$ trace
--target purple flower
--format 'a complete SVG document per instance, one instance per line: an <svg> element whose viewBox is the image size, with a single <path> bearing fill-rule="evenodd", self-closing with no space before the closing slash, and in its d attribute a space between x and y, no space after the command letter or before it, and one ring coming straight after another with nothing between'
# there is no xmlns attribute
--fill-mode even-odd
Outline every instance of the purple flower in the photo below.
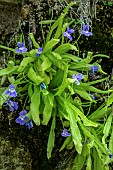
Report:
<svg viewBox="0 0 113 170"><path fill-rule="evenodd" d="M93 35L92 32L89 32L89 25L87 24L83 26L83 29L80 33L86 36L90 36Z"/></svg>
<svg viewBox="0 0 113 170"><path fill-rule="evenodd" d="M90 69L91 67L92 74L95 74L93 73L98 72L98 66L91 66Z"/></svg>
<svg viewBox="0 0 113 170"><path fill-rule="evenodd" d="M17 53L21 53L21 54L27 51L29 49L25 48L24 42L20 43L22 42L18 42L17 44L18 48L16 51Z"/></svg>
<svg viewBox="0 0 113 170"><path fill-rule="evenodd" d="M112 158L113 156L113 154L109 154L109 157Z"/></svg>
<svg viewBox="0 0 113 170"><path fill-rule="evenodd" d="M41 83L41 88L42 90L46 89L46 86L44 82Z"/></svg>
<svg viewBox="0 0 113 170"><path fill-rule="evenodd" d="M7 95L11 97L16 97L17 95L17 91L16 93L15 87L12 83L9 87L9 89L4 92L6 96Z"/></svg>
<svg viewBox="0 0 113 170"><path fill-rule="evenodd" d="M38 47L38 52L36 53L36 57L39 57L43 51L43 48L41 46L39 49Z"/></svg>
<svg viewBox="0 0 113 170"><path fill-rule="evenodd" d="M68 26L66 32L63 33L63 35L67 37L69 39L70 39L71 42L73 38L72 37L70 34L74 33L74 29L70 29Z"/></svg>
<svg viewBox="0 0 113 170"><path fill-rule="evenodd" d="M24 110L19 113L19 117L15 120L15 122L21 124L19 125L24 125L28 126L29 129L33 127L32 120L29 120L29 118L26 114L28 113L26 112L28 111Z"/></svg>
<svg viewBox="0 0 113 170"><path fill-rule="evenodd" d="M29 121L25 123L25 126L29 127L27 128L30 129L34 126L33 125L32 120L29 120Z"/></svg>
<svg viewBox="0 0 113 170"><path fill-rule="evenodd" d="M9 99L5 102L5 106L9 106L9 109L12 113L13 111L18 109L18 102L15 102Z"/></svg>
<svg viewBox="0 0 113 170"><path fill-rule="evenodd" d="M18 124L23 125L25 124L25 120L29 120L30 119L26 116L27 112L28 111L24 110L19 113L19 117L16 119L16 123L20 123Z"/></svg>
<svg viewBox="0 0 113 170"><path fill-rule="evenodd" d="M77 85L80 85L80 82L78 82L84 78L83 74L79 73L76 75L73 74L72 77L75 81Z"/></svg>
<svg viewBox="0 0 113 170"><path fill-rule="evenodd" d="M67 128L66 130L65 128L61 134L62 135L60 136L67 137L72 135L68 132Z"/></svg>

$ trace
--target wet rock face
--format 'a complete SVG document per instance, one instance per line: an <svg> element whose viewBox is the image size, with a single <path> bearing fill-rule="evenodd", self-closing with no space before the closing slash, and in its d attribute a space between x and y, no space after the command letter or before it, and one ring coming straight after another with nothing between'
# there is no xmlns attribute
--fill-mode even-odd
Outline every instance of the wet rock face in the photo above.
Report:
<svg viewBox="0 0 113 170"><path fill-rule="evenodd" d="M0 36L2 33L2 36L8 35L9 34L15 32L16 28L17 30L19 17L20 13L19 15L20 11L20 7L19 5L4 3L6 4L0 2Z"/></svg>
<svg viewBox="0 0 113 170"><path fill-rule="evenodd" d="M21 0L0 0L0 4L2 2L6 3L10 3L17 4L21 2Z"/></svg>
<svg viewBox="0 0 113 170"><path fill-rule="evenodd" d="M18 144L17 146L13 147L8 139L3 137L0 137L0 169L3 170L32 170L31 161L31 159L29 151L24 145Z"/></svg>

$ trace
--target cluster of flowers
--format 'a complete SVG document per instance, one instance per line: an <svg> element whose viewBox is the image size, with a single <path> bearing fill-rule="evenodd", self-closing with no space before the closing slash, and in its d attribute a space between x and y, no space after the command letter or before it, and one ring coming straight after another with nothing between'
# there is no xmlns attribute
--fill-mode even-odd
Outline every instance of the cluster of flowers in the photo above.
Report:
<svg viewBox="0 0 113 170"><path fill-rule="evenodd" d="M17 93L15 89L15 87L12 83L9 87L4 93L8 98L5 103L4 105L7 106L9 106L9 110L12 112L16 110L18 110L18 102L16 102L10 99L12 96L13 98L17 97ZM19 113L19 117L17 118L15 122L20 124L21 125L26 125L29 129L33 127L32 119L31 121L27 115L27 111L25 110L24 110ZM42 90L46 89L46 84L45 86L44 82L41 83L41 88Z"/></svg>
<svg viewBox="0 0 113 170"><path fill-rule="evenodd" d="M9 106L9 110L12 112L16 110L18 110L18 102L16 102L12 100L10 100L10 97L14 97L13 98L17 97L17 93L15 89L15 86L12 84L11 84L8 89L9 90L7 90L4 92L5 94L8 98L6 102L5 101L5 106ZM17 118L15 122L21 124L19 125L24 125L28 127L29 129L33 127L32 120L31 121L27 115L26 116L27 112L25 109L23 112L22 110L19 114L19 117Z"/></svg>

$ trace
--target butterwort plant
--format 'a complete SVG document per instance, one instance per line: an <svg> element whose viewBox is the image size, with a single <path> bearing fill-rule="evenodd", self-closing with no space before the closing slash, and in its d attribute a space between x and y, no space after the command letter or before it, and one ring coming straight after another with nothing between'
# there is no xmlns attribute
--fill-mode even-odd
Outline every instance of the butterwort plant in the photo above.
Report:
<svg viewBox="0 0 113 170"><path fill-rule="evenodd" d="M84 157L85 164L89 167L90 158L91 158L99 162L103 167L105 163L100 163L103 160L108 159L109 155L108 150L109 144L107 139L106 141L106 131L104 129L103 123L105 123L105 119L107 104L104 104L96 110L90 109L93 105L97 103L97 100L92 97L91 94L99 93L103 95L113 92L111 89L105 90L98 89L93 85L103 82L108 78L101 79L96 81L90 82L88 78L88 72L92 70L92 74L93 73L97 72L97 67L91 67L97 65L93 63L94 56L92 52L89 58L89 52L86 57L82 58L78 56L79 52L76 46L75 47L74 36L75 32L71 21L66 23L64 19L67 13L71 6L76 3L72 2L64 10L57 20L53 23L43 44L39 44L35 39L32 33L29 33L30 40L32 41L33 47L30 51L25 47L25 43L17 43L18 48L13 49L8 47L0 46L2 48L7 49L13 51L17 55L24 56L17 65L0 70L0 76L7 76L10 84L12 84L7 88L6 86L3 93L0 97L0 107L5 103L9 107L10 111L17 110L22 110L18 116L18 111L15 113L17 114L16 123L22 126L26 126L30 129L34 128L33 124L40 126L40 124L46 125L50 124L51 127L48 139L47 148L47 154L48 160L51 156L52 152L55 142L55 131L57 127L56 121L60 118L62 125L63 131L60 131L59 135L65 140L61 148L65 149L66 147L70 146L70 148L76 151L75 165L79 157L81 160ZM80 33L89 36L93 34L89 30L89 26L83 26L83 31ZM85 154L83 154L84 150L83 141L88 138L91 144L90 146L84 142L86 149ZM101 65L98 64L99 67L98 72L104 74L101 68ZM21 105L13 103L19 101L17 100L24 102ZM67 44L67 37L70 40ZM108 56L102 55L101 56L109 58ZM111 121L111 117L106 119ZM102 136L105 138L102 141ZM103 113L101 109L104 109ZM69 122L66 125L65 122ZM101 126L101 132L99 131ZM99 159L101 154L101 160ZM111 149L111 154L113 152ZM94 154L92 157L92 152ZM111 134L108 135L111 137ZM14 100L13 102L12 97Z"/></svg>

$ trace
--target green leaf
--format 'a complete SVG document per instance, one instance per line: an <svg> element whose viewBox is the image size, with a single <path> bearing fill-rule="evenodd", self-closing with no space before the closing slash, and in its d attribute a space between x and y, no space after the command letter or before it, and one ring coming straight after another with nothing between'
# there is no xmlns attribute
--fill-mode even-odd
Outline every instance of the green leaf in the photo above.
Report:
<svg viewBox="0 0 113 170"><path fill-rule="evenodd" d="M29 35L32 41L35 48L39 48L40 47L38 43L36 41L34 37L33 33L29 33Z"/></svg>
<svg viewBox="0 0 113 170"><path fill-rule="evenodd" d="M105 107L105 103L103 108L103 105L101 106L95 111L90 115L89 114L88 119L93 120L95 121L100 119L101 118L105 117L106 114L107 116L107 111L110 112L111 109L109 107L108 109L106 105ZM110 113L108 113L108 114L109 114Z"/></svg>
<svg viewBox="0 0 113 170"><path fill-rule="evenodd" d="M4 46L0 45L0 48L6 49L10 51L15 52L15 49Z"/></svg>
<svg viewBox="0 0 113 170"><path fill-rule="evenodd" d="M83 113L75 106L68 102L68 104L72 109L76 115L79 115L83 122L85 126L91 126L96 127L99 125L87 119L87 117L83 114L85 113Z"/></svg>
<svg viewBox="0 0 113 170"><path fill-rule="evenodd" d="M14 66L10 67L0 70L0 76L2 76L10 74L16 71L17 71L18 67L19 66Z"/></svg>
<svg viewBox="0 0 113 170"><path fill-rule="evenodd" d="M39 115L40 113L39 109L40 105L40 91L38 87L36 87L34 92L31 98L30 111L30 112L32 116L32 118L35 124L38 126L40 125L40 119Z"/></svg>
<svg viewBox="0 0 113 170"><path fill-rule="evenodd" d="M53 107L54 97L52 93L48 93L47 95L43 96L44 97L44 101L45 105L43 113L43 119L42 123L43 125L47 125L51 117L51 115Z"/></svg>
<svg viewBox="0 0 113 170"><path fill-rule="evenodd" d="M56 113L54 109L53 114L53 119L50 132L49 135L49 137L47 147L47 158L49 159L51 156L52 150L54 146L55 138L55 134L54 130L55 132L56 122Z"/></svg>
<svg viewBox="0 0 113 170"><path fill-rule="evenodd" d="M61 19L61 16L60 16L51 27L51 28L47 37L46 42L46 43L49 42L49 41L54 30L58 27L60 19Z"/></svg>
<svg viewBox="0 0 113 170"><path fill-rule="evenodd" d="M64 71L63 80L56 93L55 92L55 96L58 95L56 96L60 96L60 95L64 90L67 86L67 77L68 69L68 65L66 65L64 69Z"/></svg>
<svg viewBox="0 0 113 170"><path fill-rule="evenodd" d="M58 47L54 50L55 53L59 53L60 55L64 54L70 50L78 51L76 47L77 46L72 45L69 43L65 44L63 44Z"/></svg>
<svg viewBox="0 0 113 170"><path fill-rule="evenodd" d="M87 157L86 166L86 170L92 170L92 165L91 167L92 163L91 161L91 157L90 153Z"/></svg>
<svg viewBox="0 0 113 170"><path fill-rule="evenodd" d="M93 85L107 80L109 77L107 77L105 78L93 81L86 83L89 85Z"/></svg>
<svg viewBox="0 0 113 170"><path fill-rule="evenodd" d="M74 147L74 144L72 140L71 141L68 145L67 143L66 149L70 150L71 149Z"/></svg>
<svg viewBox="0 0 113 170"><path fill-rule="evenodd" d="M34 68L30 67L28 73L28 78L33 81L36 85L38 85L42 82L43 82L44 79L36 74L36 72L32 69Z"/></svg>
<svg viewBox="0 0 113 170"><path fill-rule="evenodd" d="M81 90L75 89L75 92L78 94L80 94L78 95L85 99L91 101L92 101L92 99L88 93L84 90Z"/></svg>
<svg viewBox="0 0 113 170"><path fill-rule="evenodd" d="M28 89L28 94L29 98L31 98L33 94L32 84L29 84Z"/></svg>
<svg viewBox="0 0 113 170"><path fill-rule="evenodd" d="M113 92L108 98L107 103L107 107L109 107L113 102Z"/></svg>
<svg viewBox="0 0 113 170"><path fill-rule="evenodd" d="M82 123L79 119L78 122L82 130L83 130L84 136L90 138L92 140L96 139L94 137L87 129Z"/></svg>
<svg viewBox="0 0 113 170"><path fill-rule="evenodd" d="M72 139L70 135L69 137L66 138L62 146L59 151L60 153L65 147L66 149L66 146L70 143Z"/></svg>
<svg viewBox="0 0 113 170"><path fill-rule="evenodd" d="M74 69L79 70L82 71L80 70L88 71L90 66L87 64L83 62L77 62L79 63L74 63L70 64L70 65L69 69L76 70Z"/></svg>
<svg viewBox="0 0 113 170"><path fill-rule="evenodd" d="M42 25L45 24L50 24L56 21L54 20L43 20L38 23Z"/></svg>
<svg viewBox="0 0 113 170"><path fill-rule="evenodd" d="M72 2L70 3L69 3L65 9L63 11L64 14L66 15L68 11L71 7L71 6L76 5L76 2Z"/></svg>
<svg viewBox="0 0 113 170"><path fill-rule="evenodd" d="M59 17L59 22L57 30L54 37L55 39L59 38L62 33L62 28L63 22L64 14L61 14L60 19Z"/></svg>
<svg viewBox="0 0 113 170"><path fill-rule="evenodd" d="M72 168L72 170L82 170L83 166L85 162L85 158L82 154L80 155L78 154L74 160Z"/></svg>
<svg viewBox="0 0 113 170"><path fill-rule="evenodd" d="M51 67L52 63L47 57L46 57L42 64L42 70L44 71L50 67Z"/></svg>
<svg viewBox="0 0 113 170"><path fill-rule="evenodd" d="M51 40L47 42L47 43L44 47L43 53L45 53L50 52L55 45L61 40L58 39L51 39Z"/></svg>
<svg viewBox="0 0 113 170"><path fill-rule="evenodd" d="M94 170L98 170L96 169L102 170L106 170L102 168L104 167L103 166L102 161L101 161L95 148L93 148L93 152L94 162Z"/></svg>
<svg viewBox="0 0 113 170"><path fill-rule="evenodd" d="M97 54L93 56L93 58L96 57L100 57L111 58L107 55L101 54Z"/></svg>
<svg viewBox="0 0 113 170"><path fill-rule="evenodd" d="M6 89L7 88L0 88L0 109L2 109L2 107L3 103L7 100L6 95L4 93Z"/></svg>
<svg viewBox="0 0 113 170"><path fill-rule="evenodd" d="M81 141L82 143L82 138L80 132L80 131L77 124L77 114L76 117L72 109L69 104L65 101L64 100L65 107L68 114L69 119L70 123L70 127L73 141L75 145L75 147L78 153L81 154L82 150L82 144Z"/></svg>
<svg viewBox="0 0 113 170"><path fill-rule="evenodd" d="M77 88L81 88L81 87L86 90L89 91L95 92L98 93L106 94L112 92L113 90L108 90L106 91L98 89L92 86L90 86L86 83L81 83L79 87ZM75 85L77 86L76 83Z"/></svg>
<svg viewBox="0 0 113 170"><path fill-rule="evenodd" d="M62 101L59 97L56 97L59 107L58 105L58 112L59 116L64 118L69 121L68 115L66 111L66 107L65 109L64 104Z"/></svg>
<svg viewBox="0 0 113 170"><path fill-rule="evenodd" d="M61 60L62 58L59 53L56 53L52 52L53 55L56 59Z"/></svg>
<svg viewBox="0 0 113 170"><path fill-rule="evenodd" d="M1 86L5 83L6 79L6 75L5 75L1 77L1 83L0 84ZM8 81L11 82L9 80L10 78L8 76Z"/></svg>
<svg viewBox="0 0 113 170"><path fill-rule="evenodd" d="M112 154L113 152L113 125L111 128L112 130L109 142L109 149Z"/></svg>
<svg viewBox="0 0 113 170"><path fill-rule="evenodd" d="M31 57L26 57L28 58L23 58L23 60L21 62L19 67L17 71L19 72L23 72L23 71L28 65L30 63L36 60L35 58Z"/></svg>
<svg viewBox="0 0 113 170"><path fill-rule="evenodd" d="M109 135L111 127L112 119L113 115L112 117L112 114L110 114L104 126L103 132L104 136L102 138L102 143L105 144L107 143L105 141L106 139Z"/></svg>
<svg viewBox="0 0 113 170"><path fill-rule="evenodd" d="M94 128L91 127L91 131L95 139L95 141L94 146L95 146L100 157L100 158L104 156L102 156L103 154L103 153L107 155L108 155L108 151L105 147L100 141L98 138L98 137Z"/></svg>
<svg viewBox="0 0 113 170"><path fill-rule="evenodd" d="M54 53L48 53L46 54L45 54L47 58L49 58L53 65L54 65L63 70L64 68L62 64L62 61L56 58L53 54Z"/></svg>
<svg viewBox="0 0 113 170"><path fill-rule="evenodd" d="M108 137L111 127L112 120L113 116L112 114L110 114L104 126L103 132L106 137Z"/></svg>
<svg viewBox="0 0 113 170"><path fill-rule="evenodd" d="M71 54L69 54L65 53L67 54L62 54L61 58L62 56L62 59L66 59L73 60L75 62L82 61L82 59L81 58ZM76 64L77 64L77 63L76 62Z"/></svg>
<svg viewBox="0 0 113 170"><path fill-rule="evenodd" d="M82 154L85 158L88 154L90 154L90 148L88 148L88 144L84 141ZM85 133L84 132L84 134L85 134ZM86 139L86 136L85 137Z"/></svg>
<svg viewBox="0 0 113 170"><path fill-rule="evenodd" d="M93 53L89 51L87 55L87 57L82 61L88 64L89 63L94 59L92 58L98 57L102 58L101 57L109 58L109 56L102 54L93 55Z"/></svg>

